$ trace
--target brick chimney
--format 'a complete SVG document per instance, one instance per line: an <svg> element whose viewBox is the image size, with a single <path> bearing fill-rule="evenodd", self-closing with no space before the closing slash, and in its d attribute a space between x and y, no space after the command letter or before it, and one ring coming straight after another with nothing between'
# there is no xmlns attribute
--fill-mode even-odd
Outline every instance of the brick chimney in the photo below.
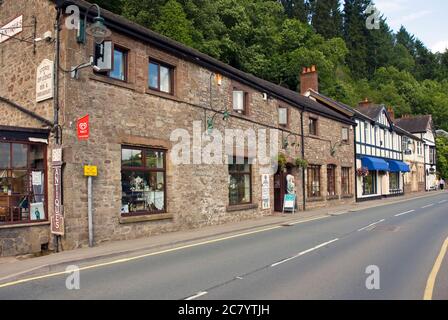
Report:
<svg viewBox="0 0 448 320"><path fill-rule="evenodd" d="M365 106L371 105L371 103L367 97L363 100L364 101L359 102L359 105L360 107Z"/></svg>
<svg viewBox="0 0 448 320"><path fill-rule="evenodd" d="M395 113L393 107L388 107L387 109L387 113L388 112L390 117L392 120L393 122L395 119Z"/></svg>
<svg viewBox="0 0 448 320"><path fill-rule="evenodd" d="M300 92L303 96L309 89L315 90L314 91L318 92L318 74L317 69L315 65L310 66L312 67L304 67L300 76Z"/></svg>

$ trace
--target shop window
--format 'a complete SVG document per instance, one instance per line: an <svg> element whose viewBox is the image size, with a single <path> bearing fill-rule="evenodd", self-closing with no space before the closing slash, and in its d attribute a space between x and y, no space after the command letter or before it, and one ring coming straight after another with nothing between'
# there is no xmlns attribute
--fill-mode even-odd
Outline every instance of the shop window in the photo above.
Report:
<svg viewBox="0 0 448 320"><path fill-rule="evenodd" d="M334 165L328 165L327 168L327 195L330 196L335 196L336 194L336 166Z"/></svg>
<svg viewBox="0 0 448 320"><path fill-rule="evenodd" d="M343 167L341 170L341 191L343 195L349 195L351 194L350 183L350 168L348 167Z"/></svg>
<svg viewBox="0 0 448 320"><path fill-rule="evenodd" d="M399 178L399 172L391 172L389 175L389 189L391 192L396 191L397 191L400 189Z"/></svg>
<svg viewBox="0 0 448 320"><path fill-rule="evenodd" d="M2 142L0 145L0 224L22 223L43 221L47 219L46 188L46 167L45 163L46 145Z"/></svg>
<svg viewBox="0 0 448 320"><path fill-rule="evenodd" d="M229 204L232 206L237 205L250 204L252 200L251 169L252 170L247 158L241 158L233 157L229 166Z"/></svg>
<svg viewBox="0 0 448 320"><path fill-rule="evenodd" d="M369 171L369 173L368 175L363 177L363 195L371 195L376 194L376 171Z"/></svg>
<svg viewBox="0 0 448 320"><path fill-rule="evenodd" d="M166 212L166 153L164 150L136 147L122 147L122 205L121 212L123 216L160 213Z"/></svg>
<svg viewBox="0 0 448 320"><path fill-rule="evenodd" d="M173 78L174 70L171 66L163 65L157 62L150 61L148 68L148 84L149 88L155 90L171 94L173 93Z"/></svg>
<svg viewBox="0 0 448 320"><path fill-rule="evenodd" d="M308 198L316 197L320 197L321 195L320 189L321 181L320 174L321 166L317 165L311 165L307 167L307 194Z"/></svg>

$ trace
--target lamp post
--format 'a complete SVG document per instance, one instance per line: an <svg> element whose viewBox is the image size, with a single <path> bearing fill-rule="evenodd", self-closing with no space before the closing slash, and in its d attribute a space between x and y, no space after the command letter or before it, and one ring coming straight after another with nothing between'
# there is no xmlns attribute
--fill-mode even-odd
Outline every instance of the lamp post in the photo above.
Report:
<svg viewBox="0 0 448 320"><path fill-rule="evenodd" d="M93 36L95 40L95 43L100 44L104 41L105 38L111 35L111 31L105 26L104 22L104 18L101 17L101 11L100 7L96 4L91 4L87 10L84 17L84 22L83 26L84 30L82 34L82 43L86 44L86 34ZM97 16L93 19L94 23L87 28L87 18L90 11L94 6L97 10Z"/></svg>

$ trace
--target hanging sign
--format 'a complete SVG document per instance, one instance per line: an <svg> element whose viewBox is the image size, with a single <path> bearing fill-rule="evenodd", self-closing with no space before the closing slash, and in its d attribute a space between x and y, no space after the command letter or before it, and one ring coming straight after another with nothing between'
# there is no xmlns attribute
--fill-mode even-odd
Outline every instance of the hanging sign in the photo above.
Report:
<svg viewBox="0 0 448 320"><path fill-rule="evenodd" d="M53 181L54 191L54 197L53 204L54 212L51 218L51 233L57 235L64 235L65 231L64 225L64 221L62 205L62 191L61 187L62 159L62 148L57 147L52 150Z"/></svg>
<svg viewBox="0 0 448 320"><path fill-rule="evenodd" d="M77 121L77 131L78 139L81 140L88 140L89 138L89 115L87 115Z"/></svg>
<svg viewBox="0 0 448 320"><path fill-rule="evenodd" d="M0 26L0 43L1 43L22 32L23 20L23 16L21 15L9 23L3 26Z"/></svg>
<svg viewBox="0 0 448 320"><path fill-rule="evenodd" d="M46 59L45 58L37 68L36 77L36 101L38 102L53 98L54 92L53 88L54 80L54 65L53 61Z"/></svg>
<svg viewBox="0 0 448 320"><path fill-rule="evenodd" d="M283 212L288 211L292 211L293 213L295 212L296 202L296 195L294 194L285 194L284 198L283 211Z"/></svg>
<svg viewBox="0 0 448 320"><path fill-rule="evenodd" d="M269 174L263 174L262 177L262 209L269 209L270 207L270 178Z"/></svg>

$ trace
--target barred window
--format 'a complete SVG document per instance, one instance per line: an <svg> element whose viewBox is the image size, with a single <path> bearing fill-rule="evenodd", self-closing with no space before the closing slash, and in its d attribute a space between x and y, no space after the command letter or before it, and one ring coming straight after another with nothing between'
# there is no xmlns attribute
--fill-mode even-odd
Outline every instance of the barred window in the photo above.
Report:
<svg viewBox="0 0 448 320"><path fill-rule="evenodd" d="M336 166L334 165L328 165L327 168L327 195L330 196L335 196L336 194L336 190L335 185L336 187Z"/></svg>

